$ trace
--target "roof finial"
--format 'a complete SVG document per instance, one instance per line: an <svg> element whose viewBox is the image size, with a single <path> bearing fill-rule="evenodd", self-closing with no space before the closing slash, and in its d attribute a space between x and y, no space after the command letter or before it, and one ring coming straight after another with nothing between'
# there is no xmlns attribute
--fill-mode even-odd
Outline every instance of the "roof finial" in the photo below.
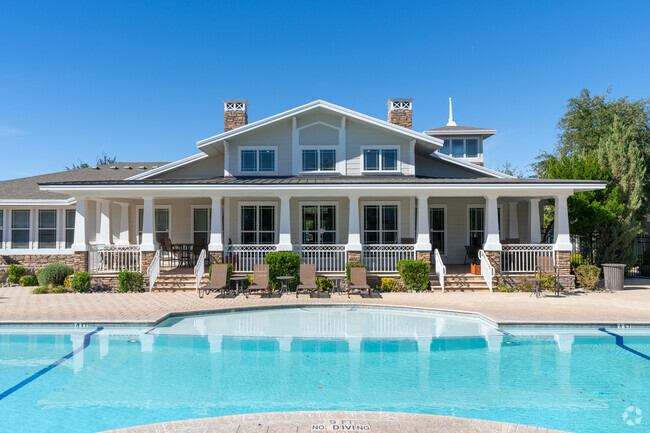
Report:
<svg viewBox="0 0 650 433"><path fill-rule="evenodd" d="M449 119L446 126L457 126L453 119L452 104L452 98L449 98Z"/></svg>

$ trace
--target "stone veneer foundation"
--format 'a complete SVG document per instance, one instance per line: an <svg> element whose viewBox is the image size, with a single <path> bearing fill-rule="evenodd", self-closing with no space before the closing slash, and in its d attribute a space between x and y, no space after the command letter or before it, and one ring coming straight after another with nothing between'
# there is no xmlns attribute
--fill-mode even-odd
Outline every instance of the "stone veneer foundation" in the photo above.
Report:
<svg viewBox="0 0 650 433"><path fill-rule="evenodd" d="M72 254L48 254L10 255L0 255L0 262L3 261L8 265L15 264L23 266L29 269L38 270L52 263L64 263L72 267L77 272L87 272L88 268L88 252L85 251L81 252L76 252Z"/></svg>

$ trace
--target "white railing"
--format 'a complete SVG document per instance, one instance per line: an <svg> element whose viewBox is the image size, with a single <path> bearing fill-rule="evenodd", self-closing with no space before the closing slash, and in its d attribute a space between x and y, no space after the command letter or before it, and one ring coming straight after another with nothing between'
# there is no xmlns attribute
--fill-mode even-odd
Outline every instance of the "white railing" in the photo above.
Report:
<svg viewBox="0 0 650 433"><path fill-rule="evenodd" d="M320 244L322 245L294 245L293 251L301 256L301 263L308 264L314 264L316 268L316 272L341 272L345 271L345 267L347 260L345 245Z"/></svg>
<svg viewBox="0 0 650 433"><path fill-rule="evenodd" d="M490 291L493 292L493 279L495 275L495 269L490 262L489 259L483 250L479 250L478 255L480 262L481 269L481 273Z"/></svg>
<svg viewBox="0 0 650 433"><path fill-rule="evenodd" d="M152 291L160 272L161 251L159 248L156 252L152 261L147 270L147 274L149 278L149 291Z"/></svg>
<svg viewBox="0 0 650 433"><path fill-rule="evenodd" d="M442 260L438 249L434 249L435 267L435 271L438 278L443 294L445 290L445 281L444 283L446 272L446 267Z"/></svg>
<svg viewBox="0 0 650 433"><path fill-rule="evenodd" d="M124 270L141 272L141 253L139 245L128 245L124 246L112 245L106 246L91 246L89 250L88 261L89 273L115 272L119 272Z"/></svg>
<svg viewBox="0 0 650 433"><path fill-rule="evenodd" d="M363 245L361 257L361 262L367 266L368 272L397 272L397 262L401 260L411 259L415 259L416 255L415 250L415 245L409 244L377 244L375 245Z"/></svg>
<svg viewBox="0 0 650 433"><path fill-rule="evenodd" d="M199 287L204 273L205 269L206 249L202 249L196 264L194 268L194 272L196 284L196 291L198 292Z"/></svg>
<svg viewBox="0 0 650 433"><path fill-rule="evenodd" d="M537 256L554 257L554 253L553 244L502 244L501 260L501 273L536 273L537 261Z"/></svg>
<svg viewBox="0 0 650 433"><path fill-rule="evenodd" d="M233 272L253 272L254 266L256 264L263 264L266 253L277 251L277 245L251 245L233 244L227 246L225 253L225 262L233 264Z"/></svg>

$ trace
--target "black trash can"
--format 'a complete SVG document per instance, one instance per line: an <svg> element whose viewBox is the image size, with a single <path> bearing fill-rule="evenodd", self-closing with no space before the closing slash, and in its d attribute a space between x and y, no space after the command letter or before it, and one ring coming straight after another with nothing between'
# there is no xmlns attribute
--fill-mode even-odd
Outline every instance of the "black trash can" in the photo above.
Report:
<svg viewBox="0 0 650 433"><path fill-rule="evenodd" d="M602 264L603 269L604 273L604 278L605 288L611 290L616 291L623 290L624 286L624 278L625 264Z"/></svg>

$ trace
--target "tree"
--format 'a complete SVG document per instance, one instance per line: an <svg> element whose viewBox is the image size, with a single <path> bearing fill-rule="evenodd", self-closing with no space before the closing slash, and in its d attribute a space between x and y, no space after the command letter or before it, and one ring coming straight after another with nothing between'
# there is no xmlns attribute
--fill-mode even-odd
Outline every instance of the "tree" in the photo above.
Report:
<svg viewBox="0 0 650 433"><path fill-rule="evenodd" d="M498 171L505 174L518 178L523 178L525 177L523 171L518 168L519 167L512 164L508 161L507 160L496 170Z"/></svg>
<svg viewBox="0 0 650 433"><path fill-rule="evenodd" d="M96 166L107 165L117 163L117 159L116 156L110 157L104 152L96 158ZM78 163L74 163L70 166L66 166L66 170L73 170L85 168L89 168L89 164L82 161L78 157Z"/></svg>

